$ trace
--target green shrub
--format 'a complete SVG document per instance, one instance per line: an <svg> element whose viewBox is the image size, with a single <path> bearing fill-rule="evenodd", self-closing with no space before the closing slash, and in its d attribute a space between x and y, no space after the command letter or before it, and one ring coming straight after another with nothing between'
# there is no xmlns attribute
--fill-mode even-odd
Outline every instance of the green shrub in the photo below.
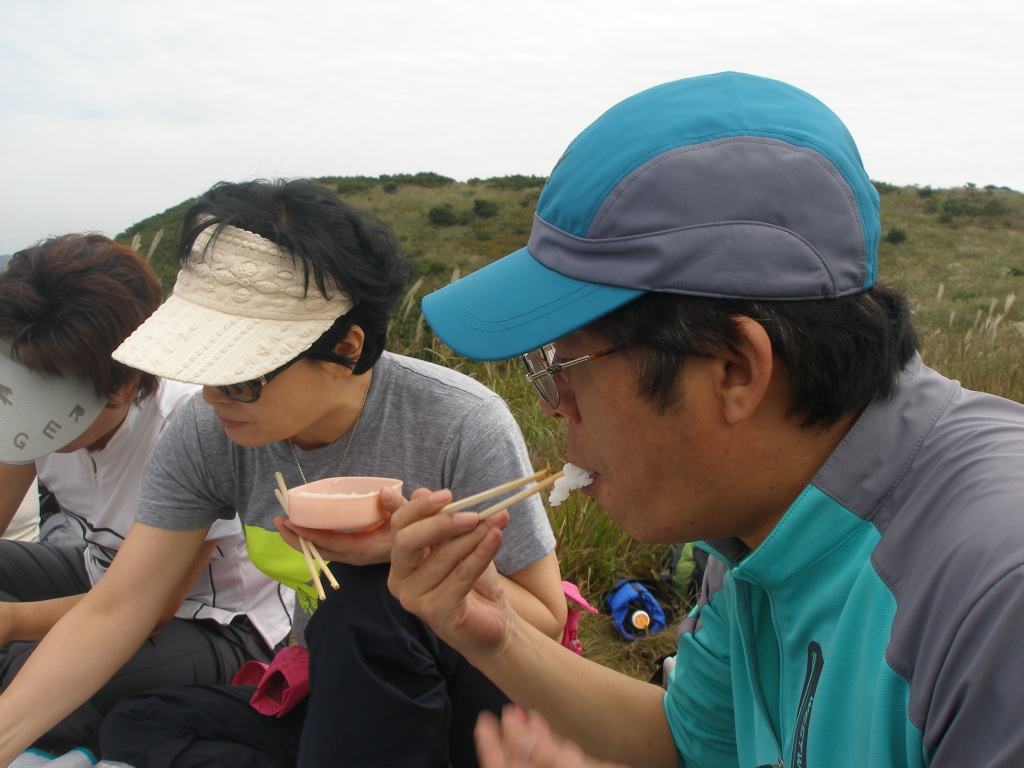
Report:
<svg viewBox="0 0 1024 768"><path fill-rule="evenodd" d="M889 229L884 237L884 240L889 243L895 245L905 242L908 238L906 231L898 227L894 226Z"/></svg>
<svg viewBox="0 0 1024 768"><path fill-rule="evenodd" d="M483 219L491 218L497 215L499 209L497 204L491 201L484 199L474 199L473 211L476 216Z"/></svg>
<svg viewBox="0 0 1024 768"><path fill-rule="evenodd" d="M373 178L361 176L343 177L333 179L336 192L339 196L344 197L351 196L367 192L377 185L377 180Z"/></svg>
<svg viewBox="0 0 1024 768"><path fill-rule="evenodd" d="M452 226L458 223L458 218L451 203L445 203L431 208L428 213L428 218L431 224L438 226Z"/></svg>
<svg viewBox="0 0 1024 768"><path fill-rule="evenodd" d="M488 186L498 190L515 191L534 188L541 189L547 182L547 177L516 175L492 178L487 181Z"/></svg>
<svg viewBox="0 0 1024 768"><path fill-rule="evenodd" d="M1009 213L1009 208L1003 200L993 194L992 190L982 191L977 189L975 185L969 184L964 187L929 199L928 204L929 211L939 213L939 220L944 223L950 223L956 218L987 217L998 217Z"/></svg>
<svg viewBox="0 0 1024 768"><path fill-rule="evenodd" d="M426 188L437 188L447 186L455 183L455 179L431 172L421 172L414 174L381 175L380 178L381 183L393 183L397 185L405 185Z"/></svg>

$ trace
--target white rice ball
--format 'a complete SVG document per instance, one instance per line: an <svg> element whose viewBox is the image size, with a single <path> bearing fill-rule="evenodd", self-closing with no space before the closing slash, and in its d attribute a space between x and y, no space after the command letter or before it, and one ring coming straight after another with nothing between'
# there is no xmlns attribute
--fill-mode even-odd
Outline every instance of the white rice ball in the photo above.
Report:
<svg viewBox="0 0 1024 768"><path fill-rule="evenodd" d="M592 482L591 471L574 465L567 462L562 469L563 475L554 482L549 497L549 504L553 507L558 505L567 498L571 491L588 485Z"/></svg>

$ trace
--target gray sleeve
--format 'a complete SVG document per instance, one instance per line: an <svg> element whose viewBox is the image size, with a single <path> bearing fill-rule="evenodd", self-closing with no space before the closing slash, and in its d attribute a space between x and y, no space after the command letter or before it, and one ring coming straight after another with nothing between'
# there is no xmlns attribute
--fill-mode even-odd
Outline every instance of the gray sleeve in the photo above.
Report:
<svg viewBox="0 0 1024 768"><path fill-rule="evenodd" d="M1020 727L1024 713L1024 699L1021 695L1020 684L1024 663L1024 567L1017 566L981 594L956 627L943 627L941 621L934 621L935 644L947 650L937 664L939 669L923 724L924 745L932 754L931 768L951 768L968 765L989 768L1024 765L1024 728Z"/></svg>
<svg viewBox="0 0 1024 768"><path fill-rule="evenodd" d="M485 489L528 475L533 472L521 431L504 401L495 396L480 401L478 405L468 411L462 419L455 422L445 461L450 472L448 485L456 500ZM536 561L554 549L555 540L541 496L543 492L513 506L510 510L510 522L504 533L503 545L495 559L496 568L505 575L511 574Z"/></svg>
<svg viewBox="0 0 1024 768"><path fill-rule="evenodd" d="M197 408L202 395L195 395L180 411L158 439L146 472L136 517L141 522L157 527L175 530L192 530L205 527L220 519L228 519L236 516L233 504L233 479L230 470L229 446L219 444L227 440L218 424L210 425L207 411Z"/></svg>

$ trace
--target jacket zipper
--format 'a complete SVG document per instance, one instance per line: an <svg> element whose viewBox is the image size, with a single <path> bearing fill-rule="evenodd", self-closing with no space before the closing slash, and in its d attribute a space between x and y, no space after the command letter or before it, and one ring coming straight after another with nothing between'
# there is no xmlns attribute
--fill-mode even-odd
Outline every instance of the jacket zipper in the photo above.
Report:
<svg viewBox="0 0 1024 768"><path fill-rule="evenodd" d="M816 642L812 641L808 644L807 653L807 667L796 718L791 761L793 768L806 768L806 756L807 738L812 707L823 664L822 647Z"/></svg>

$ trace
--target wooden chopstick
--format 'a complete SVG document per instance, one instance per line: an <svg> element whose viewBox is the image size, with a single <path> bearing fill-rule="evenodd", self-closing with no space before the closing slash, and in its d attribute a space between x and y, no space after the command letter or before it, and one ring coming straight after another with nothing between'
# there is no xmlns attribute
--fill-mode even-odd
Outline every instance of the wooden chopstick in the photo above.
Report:
<svg viewBox="0 0 1024 768"><path fill-rule="evenodd" d="M559 472L542 480L540 479L550 474L550 470L545 468L529 476L515 480L475 494L445 506L438 512L459 512L477 504L532 482L539 480L536 484L517 493L489 507L478 513L478 520L484 520L501 510L509 507L550 486L559 478L563 476L563 472Z"/></svg>
<svg viewBox="0 0 1024 768"><path fill-rule="evenodd" d="M561 471L537 483L533 486L525 489L504 500L497 503L478 513L478 520L484 520L503 509L505 509L542 490L552 485L555 481L564 475Z"/></svg>
<svg viewBox="0 0 1024 768"><path fill-rule="evenodd" d="M312 581L320 599L325 600L326 594L321 583L317 567L313 560L309 547L309 542L301 536L298 536L301 550L306 562L308 570L312 578ZM279 489L275 489L275 494L287 518L288 514L288 505L287 494ZM279 473L278 474L279 482L283 483Z"/></svg>
<svg viewBox="0 0 1024 768"><path fill-rule="evenodd" d="M340 585L329 568L313 542L298 535L304 553L308 550L310 556L314 558L322 571L327 578L333 589L339 589ZM284 510L287 517L289 514L287 490L283 477L279 471L275 475L279 488L277 492L279 501ZM319 583L319 579L314 568L310 568L315 580Z"/></svg>
<svg viewBox="0 0 1024 768"><path fill-rule="evenodd" d="M321 583L317 566L327 578L333 589L339 589L340 585L322 557L315 545L310 540L298 535L300 546L320 599L326 599L326 594ZM280 472L276 472L275 477L279 487L275 490L275 494L286 515L289 516L289 512L287 492L287 487Z"/></svg>
<svg viewBox="0 0 1024 768"><path fill-rule="evenodd" d="M320 569L327 578L333 589L339 589L340 585L316 547L314 543L308 540L304 539L312 556L316 561Z"/></svg>
<svg viewBox="0 0 1024 768"><path fill-rule="evenodd" d="M550 474L549 468L544 468L529 476L505 483L488 490L483 491L447 505L440 510L440 512L458 512L473 506L482 501L487 500L506 492L540 479Z"/></svg>

